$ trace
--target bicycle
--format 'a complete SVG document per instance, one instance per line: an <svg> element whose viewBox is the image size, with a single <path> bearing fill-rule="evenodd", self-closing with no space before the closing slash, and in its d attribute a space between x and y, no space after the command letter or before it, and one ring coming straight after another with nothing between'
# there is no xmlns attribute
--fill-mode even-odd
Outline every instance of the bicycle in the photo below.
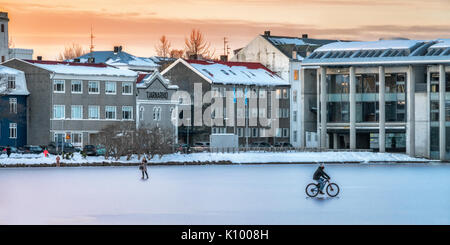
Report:
<svg viewBox="0 0 450 245"><path fill-rule="evenodd" d="M326 192L330 197L334 197L338 195L340 190L339 186L335 183L330 182L328 179L327 179L324 184L326 187ZM319 185L318 183L311 183L307 185L305 190L307 195L310 197L316 197L318 194L320 190Z"/></svg>

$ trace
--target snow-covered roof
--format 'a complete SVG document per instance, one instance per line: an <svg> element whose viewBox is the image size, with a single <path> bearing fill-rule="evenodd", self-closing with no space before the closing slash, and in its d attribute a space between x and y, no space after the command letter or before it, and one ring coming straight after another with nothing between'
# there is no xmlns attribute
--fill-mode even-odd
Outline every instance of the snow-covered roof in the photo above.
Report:
<svg viewBox="0 0 450 245"><path fill-rule="evenodd" d="M83 55L79 57L81 63L88 63L89 58L94 58L96 63L105 63L111 65L120 66L141 67L145 67L151 70L153 69L157 69L159 66L155 61L149 58L135 56L123 51L116 52L112 51L94 51L87 54ZM72 62L75 60L73 59L67 61Z"/></svg>
<svg viewBox="0 0 450 245"><path fill-rule="evenodd" d="M25 60L26 62L31 63L36 66L55 73L59 74L82 75L108 76L120 76L133 77L138 76L136 72L126 69L121 69L102 64L78 63L69 62L49 61Z"/></svg>
<svg viewBox="0 0 450 245"><path fill-rule="evenodd" d="M162 76L158 71L156 71L152 73L140 73L138 76L136 87L139 88L145 88L155 80L155 78L159 78L165 85L168 89L176 89L180 88L176 85L170 84L170 81Z"/></svg>
<svg viewBox="0 0 450 245"><path fill-rule="evenodd" d="M292 44L300 46L301 45L316 45L314 44L306 43L306 42L299 38L295 38L277 37L269 37L268 39L275 44L278 45Z"/></svg>
<svg viewBox="0 0 450 245"><path fill-rule="evenodd" d="M421 41L414 40L381 40L377 41L357 42L336 42L324 45L314 51L341 51L362 50L368 50L393 49L409 49Z"/></svg>
<svg viewBox="0 0 450 245"><path fill-rule="evenodd" d="M303 60L303 65L345 65L368 64L373 65L378 64L412 64L445 63L450 63L450 39L439 39L435 40L385 40L361 42L337 42L325 45L317 49Z"/></svg>
<svg viewBox="0 0 450 245"><path fill-rule="evenodd" d="M7 83L9 75L10 76L14 76L15 78L15 89L12 89L6 93L9 95L28 95L30 94L27 88L27 86L24 72L15 69L0 65L0 94L4 93L6 90L8 83Z"/></svg>
<svg viewBox="0 0 450 245"><path fill-rule="evenodd" d="M289 85L289 83L284 80L266 67L259 63L247 62L226 62L216 61L194 60L187 60L186 63L213 83L226 84L253 85L264 86Z"/></svg>

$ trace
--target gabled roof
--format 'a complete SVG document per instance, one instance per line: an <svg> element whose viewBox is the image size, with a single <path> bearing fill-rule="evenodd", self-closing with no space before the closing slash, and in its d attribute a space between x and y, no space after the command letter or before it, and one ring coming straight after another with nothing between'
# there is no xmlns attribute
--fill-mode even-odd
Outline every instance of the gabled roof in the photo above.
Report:
<svg viewBox="0 0 450 245"><path fill-rule="evenodd" d="M317 49L303 61L304 65L361 64L412 64L443 63L450 63L450 39L437 39L435 40L386 40L359 42L346 42L348 43L337 42L325 45Z"/></svg>
<svg viewBox="0 0 450 245"><path fill-rule="evenodd" d="M7 91L7 93L5 94L10 95L28 95L30 94L27 88L27 86L24 72L22 71L1 65L0 66L0 95ZM15 89L12 89L8 92L6 88L7 86L7 81L9 76L14 76L15 78Z"/></svg>
<svg viewBox="0 0 450 245"><path fill-rule="evenodd" d="M289 85L289 83L285 81L280 77L266 67L259 63L249 62L230 62L199 60L189 60L179 59L162 72L163 75L178 63L182 63L195 72L204 79L210 83L225 84L248 85L266 86Z"/></svg>
<svg viewBox="0 0 450 245"><path fill-rule="evenodd" d="M103 76L101 75L110 76L115 76L136 77L137 73L133 71L125 69L121 69L106 65L107 64L76 63L78 62L51 61L29 60L24 60L22 61L34 65L38 67L58 74L83 75L88 75Z"/></svg>
<svg viewBox="0 0 450 245"><path fill-rule="evenodd" d="M93 52L83 55L79 57L81 63L87 63L89 58L94 58L96 63L105 63L110 65L121 66L127 66L146 67L150 69L155 69L160 66L153 60L149 58L135 56L123 51L116 52L112 51L93 51ZM67 60L72 62L75 60Z"/></svg>
<svg viewBox="0 0 450 245"><path fill-rule="evenodd" d="M152 73L141 73L139 74L136 87L139 88L148 88L156 79L160 80L162 84L167 88L165 89L176 89L180 88L176 85L174 85L170 84L169 80L165 79L158 71L156 71Z"/></svg>
<svg viewBox="0 0 450 245"><path fill-rule="evenodd" d="M297 60L301 60L306 57L308 53L323 45L335 42L340 40L319 39L305 38L293 37L285 36L259 35L262 37L278 49L285 55L289 58L293 59L292 55L293 51L297 51Z"/></svg>

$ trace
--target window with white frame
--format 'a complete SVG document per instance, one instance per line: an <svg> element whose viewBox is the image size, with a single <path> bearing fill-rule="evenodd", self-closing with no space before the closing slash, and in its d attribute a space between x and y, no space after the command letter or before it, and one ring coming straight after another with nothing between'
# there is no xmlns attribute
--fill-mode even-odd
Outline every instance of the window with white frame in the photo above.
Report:
<svg viewBox="0 0 450 245"><path fill-rule="evenodd" d="M17 124L15 123L10 123L9 126L9 138L14 139L18 138L17 137Z"/></svg>
<svg viewBox="0 0 450 245"><path fill-rule="evenodd" d="M89 81L88 84L88 93L91 94L99 94L99 81Z"/></svg>
<svg viewBox="0 0 450 245"><path fill-rule="evenodd" d="M132 120L133 118L133 107L131 106L123 106L122 109L122 119L125 120Z"/></svg>
<svg viewBox="0 0 450 245"><path fill-rule="evenodd" d="M116 82L105 82L105 94L116 94Z"/></svg>
<svg viewBox="0 0 450 245"><path fill-rule="evenodd" d="M156 121L160 121L161 117L161 107L154 107L153 110L153 120Z"/></svg>
<svg viewBox="0 0 450 245"><path fill-rule="evenodd" d="M82 105L72 105L71 108L71 119L83 119L83 109Z"/></svg>
<svg viewBox="0 0 450 245"><path fill-rule="evenodd" d="M289 137L289 128L283 128L282 131L282 137Z"/></svg>
<svg viewBox="0 0 450 245"><path fill-rule="evenodd" d="M71 142L73 145L74 146L78 147L82 146L82 133L71 133Z"/></svg>
<svg viewBox="0 0 450 245"><path fill-rule="evenodd" d="M133 93L133 84L129 82L123 82L122 85L122 94L125 95L132 95Z"/></svg>
<svg viewBox="0 0 450 245"><path fill-rule="evenodd" d="M116 106L105 106L105 119L113 120L116 119Z"/></svg>
<svg viewBox="0 0 450 245"><path fill-rule="evenodd" d="M283 98L285 99L289 98L289 89L285 88L283 90Z"/></svg>
<svg viewBox="0 0 450 245"><path fill-rule="evenodd" d="M238 137L244 137L244 128L237 128L237 131Z"/></svg>
<svg viewBox="0 0 450 245"><path fill-rule="evenodd" d="M297 142L297 132L295 129L293 132L293 142Z"/></svg>
<svg viewBox="0 0 450 245"><path fill-rule="evenodd" d="M11 75L9 76L8 77L8 89L15 89L16 87L16 77L12 75Z"/></svg>
<svg viewBox="0 0 450 245"><path fill-rule="evenodd" d="M282 90L280 89L276 89L276 99L280 99L282 94Z"/></svg>
<svg viewBox="0 0 450 245"><path fill-rule="evenodd" d="M71 82L71 92L73 93L77 93L81 94L82 92L82 81L80 80L74 80L72 81Z"/></svg>
<svg viewBox="0 0 450 245"><path fill-rule="evenodd" d="M16 115L17 111L17 98L9 98L9 105L10 113L15 113Z"/></svg>
<svg viewBox="0 0 450 245"><path fill-rule="evenodd" d="M54 105L53 110L53 118L56 119L64 119L65 117L65 106L63 105Z"/></svg>
<svg viewBox="0 0 450 245"><path fill-rule="evenodd" d="M65 80L54 80L53 83L53 89L54 93L64 93L65 91Z"/></svg>
<svg viewBox="0 0 450 245"><path fill-rule="evenodd" d="M88 106L88 119L100 119L100 106Z"/></svg>
<svg viewBox="0 0 450 245"><path fill-rule="evenodd" d="M297 111L293 111L293 121L296 122L297 122Z"/></svg>
<svg viewBox="0 0 450 245"><path fill-rule="evenodd" d="M139 113L139 118L142 122L144 119L144 107L142 106L140 106Z"/></svg>

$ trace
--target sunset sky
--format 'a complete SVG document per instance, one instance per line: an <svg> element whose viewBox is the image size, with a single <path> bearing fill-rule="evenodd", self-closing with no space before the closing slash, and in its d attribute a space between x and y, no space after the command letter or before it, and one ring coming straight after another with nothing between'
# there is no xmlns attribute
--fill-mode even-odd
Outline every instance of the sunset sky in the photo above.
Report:
<svg viewBox="0 0 450 245"><path fill-rule="evenodd" d="M137 56L155 56L155 45L161 35L165 34L171 42L174 48L184 48L184 37L188 35L192 28L200 29L216 50L216 55L223 54L223 37L229 38L231 50L242 47L265 30L271 30L272 35L300 36L303 32L314 38L348 39L355 40L377 40L381 37L404 37L414 39L450 38L450 0L292 0L114 0L84 0L68 1L46 0L0 0L0 10L9 12L9 33L16 48L34 48L34 56L41 55L46 59L56 59L66 44L77 43L88 49L90 42L90 30L92 24L95 37L94 42L95 50L112 50L113 45L122 45L126 51Z"/></svg>

